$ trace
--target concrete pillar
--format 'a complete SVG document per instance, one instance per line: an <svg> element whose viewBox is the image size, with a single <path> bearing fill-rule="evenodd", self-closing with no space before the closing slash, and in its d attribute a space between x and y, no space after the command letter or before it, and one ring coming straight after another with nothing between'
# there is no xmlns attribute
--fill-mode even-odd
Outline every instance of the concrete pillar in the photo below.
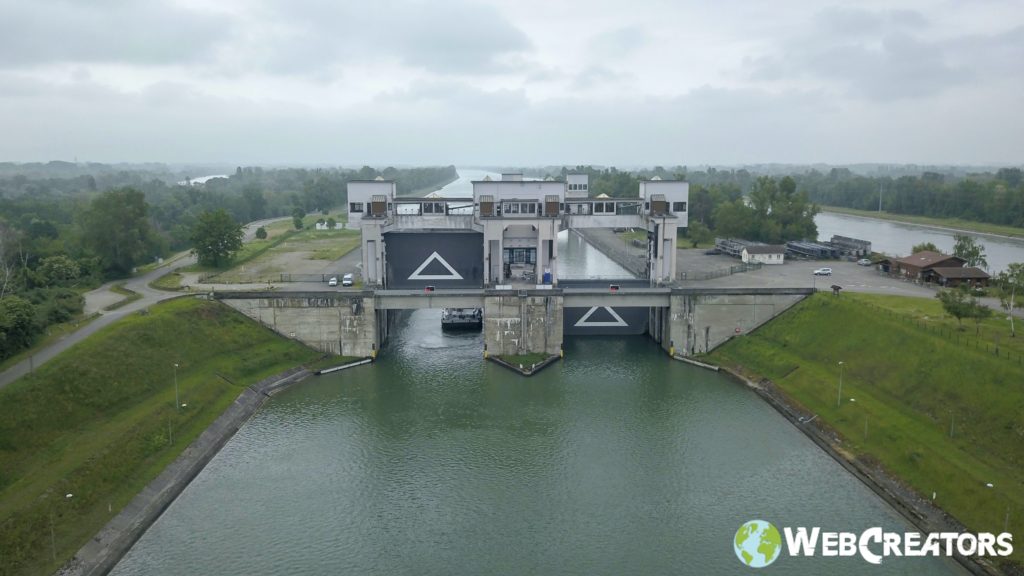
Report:
<svg viewBox="0 0 1024 576"><path fill-rule="evenodd" d="M649 249L648 262L648 275L652 285L668 285L674 282L676 274L676 237L678 226L676 217L653 216L648 218L648 230L653 236Z"/></svg>
<svg viewBox="0 0 1024 576"><path fill-rule="evenodd" d="M484 336L488 354L502 356L507 356L530 353L559 354L563 339L563 298L559 295L528 295L524 292L512 293L505 295L485 297L484 320Z"/></svg>
<svg viewBox="0 0 1024 576"><path fill-rule="evenodd" d="M372 220L363 220L361 224L362 264L362 274L365 287L380 287L384 285L385 265L385 256L383 238L380 222Z"/></svg>

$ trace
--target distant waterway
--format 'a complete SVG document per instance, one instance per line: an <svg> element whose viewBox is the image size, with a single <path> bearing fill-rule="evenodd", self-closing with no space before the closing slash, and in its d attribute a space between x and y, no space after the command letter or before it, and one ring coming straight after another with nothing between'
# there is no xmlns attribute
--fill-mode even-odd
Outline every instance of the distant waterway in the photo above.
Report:
<svg viewBox="0 0 1024 576"><path fill-rule="evenodd" d="M842 235L871 241L873 251L898 256L907 256L914 245L925 242L932 242L943 252L952 253L954 245L954 236L957 232L918 225L835 213L823 212L816 216L815 221L818 227L818 238L826 241L833 235ZM1004 270L1009 263L1024 262L1024 240L967 232L962 233L975 238L984 245L990 273Z"/></svg>
<svg viewBox="0 0 1024 576"><path fill-rule="evenodd" d="M376 364L310 379L274 397L233 438L112 571L114 575L438 574L451 575L733 575L747 572L734 555L732 540L741 523L758 517L781 526L817 526L830 531L860 531L877 525L898 532L912 529L906 521L746 387L719 374L669 360L659 346L643 337L567 338L566 358L528 379L483 360L481 333L442 333L439 310L420 310L402 315ZM617 266L576 235L559 237L560 274L613 275ZM772 574L864 574L870 567L858 558L782 558L771 567ZM964 574L952 561L929 558L893 558L870 568L870 574Z"/></svg>
<svg viewBox="0 0 1024 576"><path fill-rule="evenodd" d="M218 178L228 178L228 175L220 174L210 175L195 177L188 180L178 182L177 185L203 184L210 180Z"/></svg>

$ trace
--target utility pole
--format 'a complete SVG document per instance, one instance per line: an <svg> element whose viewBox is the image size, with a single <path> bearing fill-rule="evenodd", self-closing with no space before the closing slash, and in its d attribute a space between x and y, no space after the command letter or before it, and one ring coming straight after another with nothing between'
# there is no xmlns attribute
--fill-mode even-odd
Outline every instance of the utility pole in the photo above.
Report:
<svg viewBox="0 0 1024 576"><path fill-rule="evenodd" d="M843 370L844 362L839 360L838 364L840 368L839 386L837 396L837 408L841 407L842 388Z"/></svg>
<svg viewBox="0 0 1024 576"><path fill-rule="evenodd" d="M175 405L176 411L180 412L180 404L178 383L177 376L177 369L180 365L178 363L174 363L174 372L175 394Z"/></svg>
<svg viewBox="0 0 1024 576"><path fill-rule="evenodd" d="M878 212L881 213L882 211L882 201L883 187L881 183L879 185L879 199Z"/></svg>

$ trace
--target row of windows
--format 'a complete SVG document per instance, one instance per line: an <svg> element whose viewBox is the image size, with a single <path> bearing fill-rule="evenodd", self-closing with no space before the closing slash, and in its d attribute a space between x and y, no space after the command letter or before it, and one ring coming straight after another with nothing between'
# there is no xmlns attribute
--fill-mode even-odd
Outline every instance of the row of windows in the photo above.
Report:
<svg viewBox="0 0 1024 576"><path fill-rule="evenodd" d="M588 184L569 184L569 190L573 191L577 190L581 190L586 191L588 188Z"/></svg>
<svg viewBox="0 0 1024 576"><path fill-rule="evenodd" d="M502 205L502 210L504 214L537 214L537 204L532 202L521 203L509 202L504 202Z"/></svg>
<svg viewBox="0 0 1024 576"><path fill-rule="evenodd" d="M520 203L512 202L506 202L502 204L503 214L538 214L538 209L537 203L531 202ZM612 202L594 202L592 205L594 214L616 214L616 204ZM423 202L422 207L422 214L445 214L445 204L440 202ZM687 202L672 202L672 213L683 213L687 211ZM349 213L362 213L364 209L364 203L358 202L351 202L349 208ZM559 209L564 211L564 204L559 204ZM645 203L645 209L649 209L649 203Z"/></svg>

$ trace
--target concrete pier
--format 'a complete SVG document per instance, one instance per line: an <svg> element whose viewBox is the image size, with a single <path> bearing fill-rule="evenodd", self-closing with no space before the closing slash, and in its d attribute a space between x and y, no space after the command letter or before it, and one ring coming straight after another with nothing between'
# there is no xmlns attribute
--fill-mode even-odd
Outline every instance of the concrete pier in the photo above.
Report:
<svg viewBox="0 0 1024 576"><path fill-rule="evenodd" d="M563 340L563 297L559 294L544 296L527 295L525 290L520 295L488 296L484 298L484 339L487 352L492 355L508 356L532 353L541 353L555 355L560 353Z"/></svg>

